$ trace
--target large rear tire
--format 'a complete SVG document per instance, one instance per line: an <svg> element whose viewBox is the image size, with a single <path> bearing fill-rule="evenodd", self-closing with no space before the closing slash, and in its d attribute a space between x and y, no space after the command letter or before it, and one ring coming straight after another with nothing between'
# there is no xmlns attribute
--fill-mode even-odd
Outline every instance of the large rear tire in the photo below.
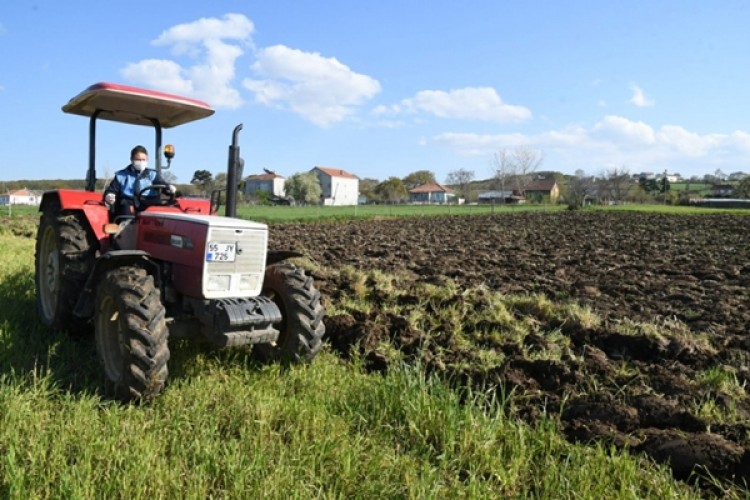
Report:
<svg viewBox="0 0 750 500"><path fill-rule="evenodd" d="M61 210L58 202L46 205L41 216L37 235L35 257L35 278L37 311L43 323L54 330L67 330L73 333L81 333L85 330L90 332L90 326L73 315L73 310L86 280L93 267L98 243L82 212Z"/></svg>
<svg viewBox="0 0 750 500"><path fill-rule="evenodd" d="M304 270L289 263L279 263L267 267L262 294L273 299L282 313L279 338L275 344L259 344L253 347L259 358L264 361L297 362L306 362L312 360L321 348L325 327L323 322L324 312L320 293L314 286L312 277L306 275Z"/></svg>
<svg viewBox="0 0 750 500"><path fill-rule="evenodd" d="M168 345L168 330L165 319L165 310L152 277L145 270L135 267L124 267L108 271L97 289L95 316L95 334L97 351L104 369L106 389L111 396L122 401L147 401L160 394L164 389L168 375L167 363L170 356Z"/></svg>

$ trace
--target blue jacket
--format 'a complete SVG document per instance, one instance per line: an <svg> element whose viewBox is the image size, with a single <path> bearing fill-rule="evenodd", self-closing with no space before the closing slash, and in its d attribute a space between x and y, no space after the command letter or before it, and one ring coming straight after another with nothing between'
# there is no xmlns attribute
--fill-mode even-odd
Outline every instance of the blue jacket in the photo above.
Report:
<svg viewBox="0 0 750 500"><path fill-rule="evenodd" d="M112 180L105 190L105 194L112 193L116 194L115 213L119 215L132 213L133 209L135 195L138 191L153 184L167 184L157 171L152 169L146 169L139 174L131 164L127 167L117 172ZM158 194L152 191L146 191L143 196L153 196Z"/></svg>

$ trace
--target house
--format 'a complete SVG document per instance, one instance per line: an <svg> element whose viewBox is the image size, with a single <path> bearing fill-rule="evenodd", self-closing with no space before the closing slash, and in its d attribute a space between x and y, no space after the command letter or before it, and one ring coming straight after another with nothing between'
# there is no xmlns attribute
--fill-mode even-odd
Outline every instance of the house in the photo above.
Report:
<svg viewBox="0 0 750 500"><path fill-rule="evenodd" d="M327 206L352 206L358 204L359 190L359 178L341 169L317 166L311 170L317 177L321 187L322 192L321 196L323 204Z"/></svg>
<svg viewBox="0 0 750 500"><path fill-rule="evenodd" d="M266 173L257 175L250 175L244 179L244 188L243 192L247 195L256 196L259 192L264 191L272 195L283 197L285 193L285 178L272 171L264 169Z"/></svg>
<svg viewBox="0 0 750 500"><path fill-rule="evenodd" d="M722 197L731 196L734 191L734 186L730 184L714 184L712 187L712 195Z"/></svg>
<svg viewBox="0 0 750 500"><path fill-rule="evenodd" d="M499 204L508 203L516 203L517 201L514 196L513 191L483 191L478 194L478 203L495 203Z"/></svg>
<svg viewBox="0 0 750 500"><path fill-rule="evenodd" d="M527 201L541 203L539 202L547 201L550 203L556 203L560 194L559 187L554 179L540 179L538 178L526 185L523 193Z"/></svg>
<svg viewBox="0 0 750 500"><path fill-rule="evenodd" d="M409 203L415 203L438 204L450 203L456 201L456 195L454 191L447 187L434 183L427 183L409 190Z"/></svg>
<svg viewBox="0 0 750 500"><path fill-rule="evenodd" d="M0 195L0 205L4 206L11 205L24 205L37 206L40 204L42 196L38 193L25 188L17 190L10 191L6 194Z"/></svg>

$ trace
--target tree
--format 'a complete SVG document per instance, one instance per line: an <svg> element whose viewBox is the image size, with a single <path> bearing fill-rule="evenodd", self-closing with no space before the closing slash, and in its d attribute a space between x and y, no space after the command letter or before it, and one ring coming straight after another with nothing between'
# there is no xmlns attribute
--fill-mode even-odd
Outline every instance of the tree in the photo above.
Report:
<svg viewBox="0 0 750 500"><path fill-rule="evenodd" d="M533 174L541 165L543 161L543 155L541 151L527 146L518 146L513 153L513 161L515 168L515 177L517 190L521 195L525 195L526 188L532 180Z"/></svg>
<svg viewBox="0 0 750 500"><path fill-rule="evenodd" d="M297 173L288 178L285 183L285 188L287 196L291 196L297 204L314 204L320 202L322 191L320 184L316 175L312 172Z"/></svg>
<svg viewBox="0 0 750 500"><path fill-rule="evenodd" d="M204 195L212 186L213 176L210 171L204 170L196 170L190 182L194 185L200 188Z"/></svg>
<svg viewBox="0 0 750 500"><path fill-rule="evenodd" d="M750 198L750 177L744 177L737 185L734 190L734 196L741 198Z"/></svg>
<svg viewBox="0 0 750 500"><path fill-rule="evenodd" d="M562 194L562 198L569 210L576 210L580 209L584 206L586 198L592 194L596 188L594 178L590 176L586 176L582 170L577 170L575 176L570 179Z"/></svg>
<svg viewBox="0 0 750 500"><path fill-rule="evenodd" d="M527 146L520 146L511 152L504 150L496 152L494 156L493 161L495 172L495 177L500 185L500 190L505 191L510 183L519 195L524 195L526 188L533 179L533 174L541 165L543 161L543 155L541 151Z"/></svg>
<svg viewBox="0 0 750 500"><path fill-rule="evenodd" d="M376 186L375 190L377 194L382 201L394 203L404 201L408 196L408 192L402 180L394 176L382 182Z"/></svg>
<svg viewBox="0 0 750 500"><path fill-rule="evenodd" d="M458 187L459 195L465 199L468 199L467 186L474 178L474 171L468 170L462 168L457 170L449 172L445 182L450 185L456 186Z"/></svg>
<svg viewBox="0 0 750 500"><path fill-rule="evenodd" d="M496 188L503 192L505 191L509 181L514 172L514 166L510 156L507 150L500 150L493 155L493 161L494 177L496 181ZM505 199L504 193L502 198Z"/></svg>
<svg viewBox="0 0 750 500"><path fill-rule="evenodd" d="M372 200L377 199L377 195L375 191L376 188L379 183L377 179L370 178L366 178L359 181L359 194L364 197L368 200Z"/></svg>
<svg viewBox="0 0 750 500"><path fill-rule="evenodd" d="M215 176L211 184L211 191L218 190L223 190L226 188L227 180L227 173L221 172Z"/></svg>
<svg viewBox="0 0 750 500"><path fill-rule="evenodd" d="M719 178L712 174L705 174L703 177L703 182L707 184L715 184L720 182Z"/></svg>
<svg viewBox="0 0 750 500"><path fill-rule="evenodd" d="M644 176L640 176L639 181L638 180L640 188L648 194L656 194L659 190L659 186L655 178L648 178Z"/></svg>
<svg viewBox="0 0 750 500"><path fill-rule="evenodd" d="M633 183L627 168L623 167L618 168L617 167L607 170L600 184L601 194L604 195L615 203L621 202L627 195Z"/></svg>
<svg viewBox="0 0 750 500"><path fill-rule="evenodd" d="M163 179L169 184L177 184L177 176L172 172L168 170L163 170L161 174Z"/></svg>
<svg viewBox="0 0 750 500"><path fill-rule="evenodd" d="M427 170L421 170L411 173L403 178L402 184L405 187L407 191L419 186L426 184L436 184L436 180L434 175L431 171Z"/></svg>

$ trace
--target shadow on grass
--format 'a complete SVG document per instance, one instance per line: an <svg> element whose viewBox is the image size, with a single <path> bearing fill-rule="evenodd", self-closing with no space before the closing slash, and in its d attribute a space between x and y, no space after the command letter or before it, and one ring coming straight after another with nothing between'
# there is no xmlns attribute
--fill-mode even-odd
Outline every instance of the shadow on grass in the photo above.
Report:
<svg viewBox="0 0 750 500"><path fill-rule="evenodd" d="M105 400L103 371L98 361L92 329L86 332L55 332L43 325L36 312L34 278L32 272L24 271L6 275L0 284L0 374L6 374L19 383L31 378L47 377L54 389L75 395L84 393L101 395ZM176 339L170 341L171 358L169 362L170 378L172 382L198 375L210 366L243 366L248 369L259 369L261 364L255 361L249 348L220 349L207 342Z"/></svg>
<svg viewBox="0 0 750 500"><path fill-rule="evenodd" d="M54 332L43 325L37 316L35 304L34 278L31 271L23 271L6 275L0 285L0 373L9 374L17 381L23 380L30 375L48 377L53 386L59 390L77 393L82 392L97 392L101 381L96 362L96 354L91 334L78 337Z"/></svg>

